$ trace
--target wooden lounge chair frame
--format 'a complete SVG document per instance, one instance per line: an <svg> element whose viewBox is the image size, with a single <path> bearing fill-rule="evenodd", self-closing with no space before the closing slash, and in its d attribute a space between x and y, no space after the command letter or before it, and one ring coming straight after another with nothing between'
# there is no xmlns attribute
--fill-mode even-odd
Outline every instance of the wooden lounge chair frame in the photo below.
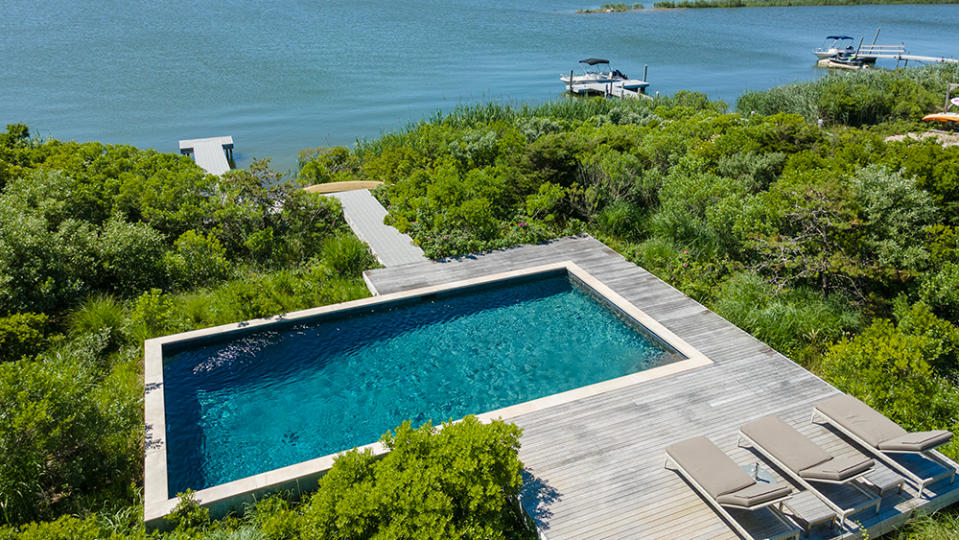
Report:
<svg viewBox="0 0 959 540"><path fill-rule="evenodd" d="M919 489L917 497L921 498L926 486L943 478L947 475L950 477L950 484L954 483L956 469L953 465L931 451L948 441L921 451L899 450L881 450L870 444L849 430L839 422L835 420L814 406L810 421L817 424L816 417L820 416L839 431L865 449L884 463L913 482ZM918 454L931 460L947 469L947 474L941 474L923 478L911 471L887 454L891 453Z"/></svg>
<svg viewBox="0 0 959 540"><path fill-rule="evenodd" d="M747 441L749 445L758 451L778 468L787 474L794 480L816 496L834 511L838 515L834 519L834 525L841 529L845 527L846 516L862 509L852 508L842 508L815 488L809 481L799 475L799 471L793 471L773 455L740 430L738 443L740 447L743 440ZM835 481L823 479L815 479L816 482L836 485L849 484L868 497L872 495L859 486L851 482L868 474L869 469L858 474L841 481ZM875 513L879 513L881 498L876 496Z"/></svg>
<svg viewBox="0 0 959 540"><path fill-rule="evenodd" d="M748 540L756 540L725 508L729 508L750 511L758 510L763 508L777 506L770 509L776 519L786 526L796 529L794 533L784 538L799 539L800 530L793 525L782 513L782 504L791 497L791 493L780 498L750 507L730 504L722 505L717 501L677 462L670 457L667 452L665 459L664 468L672 470L669 465L673 464L675 468L695 489L724 519L730 525L734 528L739 535Z"/></svg>

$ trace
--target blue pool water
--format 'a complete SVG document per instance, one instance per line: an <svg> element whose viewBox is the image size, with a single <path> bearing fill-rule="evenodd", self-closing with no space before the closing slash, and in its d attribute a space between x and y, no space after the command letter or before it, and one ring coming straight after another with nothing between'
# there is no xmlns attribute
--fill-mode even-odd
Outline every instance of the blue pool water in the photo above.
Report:
<svg viewBox="0 0 959 540"><path fill-rule="evenodd" d="M165 350L164 370L170 495L189 488L200 489L376 441L381 434L410 418L416 426L428 420L438 422L492 410L658 366L681 357L644 334L576 284L564 272L517 280L352 312L175 351Z"/></svg>

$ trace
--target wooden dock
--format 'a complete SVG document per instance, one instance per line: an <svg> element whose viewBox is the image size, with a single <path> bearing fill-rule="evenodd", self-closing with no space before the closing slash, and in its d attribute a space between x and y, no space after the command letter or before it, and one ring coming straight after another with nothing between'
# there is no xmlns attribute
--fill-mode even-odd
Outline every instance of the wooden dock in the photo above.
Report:
<svg viewBox="0 0 959 540"><path fill-rule="evenodd" d="M874 45L862 45L858 51L856 56L866 61L874 61L879 58L896 60L897 66L901 61L907 65L910 60L926 63L959 63L959 59L947 57L938 57L909 54L903 44L885 45Z"/></svg>
<svg viewBox="0 0 959 540"><path fill-rule="evenodd" d="M372 195L368 189L335 192L327 194L341 201L346 221L360 239L367 243L377 260L385 266L389 267L419 263L424 263L428 266L433 266L432 262L426 258L422 250L414 244L409 236L401 233L393 227L385 225L383 221L387 214L386 210Z"/></svg>
<svg viewBox="0 0 959 540"><path fill-rule="evenodd" d="M782 482L782 474L751 450L737 445L737 430L742 423L775 413L838 457L856 452L848 440L828 427L810 423L812 405L838 391L811 373L589 236L578 236L430 264L415 264L367 271L364 278L381 294L561 261L572 261L712 359L713 364L509 418L523 429L520 456L526 467L522 504L535 521L541 537L549 540L591 538L737 538L734 532L676 472L664 468L664 449L670 444L692 436L706 435L742 466L759 463ZM932 511L959 500L959 482L940 481L920 500L909 484L900 494L894 489L884 496L878 515L870 509L853 515L843 532L821 525L813 528L810 539L843 538L857 535L860 522L873 538L904 523L913 510ZM814 497L802 496L795 501L798 512L811 517L821 514L823 503ZM769 523L743 513L736 518L752 533L763 537ZM877 481L888 484L889 469L874 470Z"/></svg>
<svg viewBox="0 0 959 540"><path fill-rule="evenodd" d="M611 83L576 83L567 86L568 91L575 94L603 95L607 97L628 98L632 98L649 97L644 94L639 92L627 89L620 83L613 82Z"/></svg>
<svg viewBox="0 0 959 540"><path fill-rule="evenodd" d="M232 152L234 144L231 136L184 140L179 141L180 153L186 155L193 155L196 163L208 173L219 176L231 169L228 159L232 159Z"/></svg>

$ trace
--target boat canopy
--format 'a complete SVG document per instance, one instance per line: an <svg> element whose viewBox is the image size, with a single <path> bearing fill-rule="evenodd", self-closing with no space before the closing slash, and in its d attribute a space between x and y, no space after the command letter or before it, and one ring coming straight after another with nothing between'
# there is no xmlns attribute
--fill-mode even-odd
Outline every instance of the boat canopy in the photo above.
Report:
<svg viewBox="0 0 959 540"><path fill-rule="evenodd" d="M828 40L851 40L855 38L848 36L836 35L832 35L825 38Z"/></svg>
<svg viewBox="0 0 959 540"><path fill-rule="evenodd" d="M598 64L608 64L610 60L595 58L589 58L578 61L581 63L585 63L591 66Z"/></svg>

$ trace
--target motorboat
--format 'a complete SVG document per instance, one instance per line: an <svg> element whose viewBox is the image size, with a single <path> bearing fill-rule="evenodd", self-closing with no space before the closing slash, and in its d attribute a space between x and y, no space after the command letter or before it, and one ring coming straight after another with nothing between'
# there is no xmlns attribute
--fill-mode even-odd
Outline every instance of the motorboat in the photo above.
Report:
<svg viewBox="0 0 959 540"><path fill-rule="evenodd" d="M835 55L818 60L817 65L822 67L838 69L857 70L868 68L870 64L853 52L841 52Z"/></svg>
<svg viewBox="0 0 959 540"><path fill-rule="evenodd" d="M589 58L578 61L584 66L582 75L567 74L561 75L560 80L569 88L571 84L570 77L572 75L572 86L587 86L591 87L595 86L610 85L623 88L632 92L642 92L650 84L643 80L631 79L619 70L612 69L608 60L599 58Z"/></svg>
<svg viewBox="0 0 959 540"><path fill-rule="evenodd" d="M854 38L850 36L840 35L827 36L823 46L813 50L812 53L820 60L836 56L840 54L852 54L856 52L856 48L853 46Z"/></svg>

